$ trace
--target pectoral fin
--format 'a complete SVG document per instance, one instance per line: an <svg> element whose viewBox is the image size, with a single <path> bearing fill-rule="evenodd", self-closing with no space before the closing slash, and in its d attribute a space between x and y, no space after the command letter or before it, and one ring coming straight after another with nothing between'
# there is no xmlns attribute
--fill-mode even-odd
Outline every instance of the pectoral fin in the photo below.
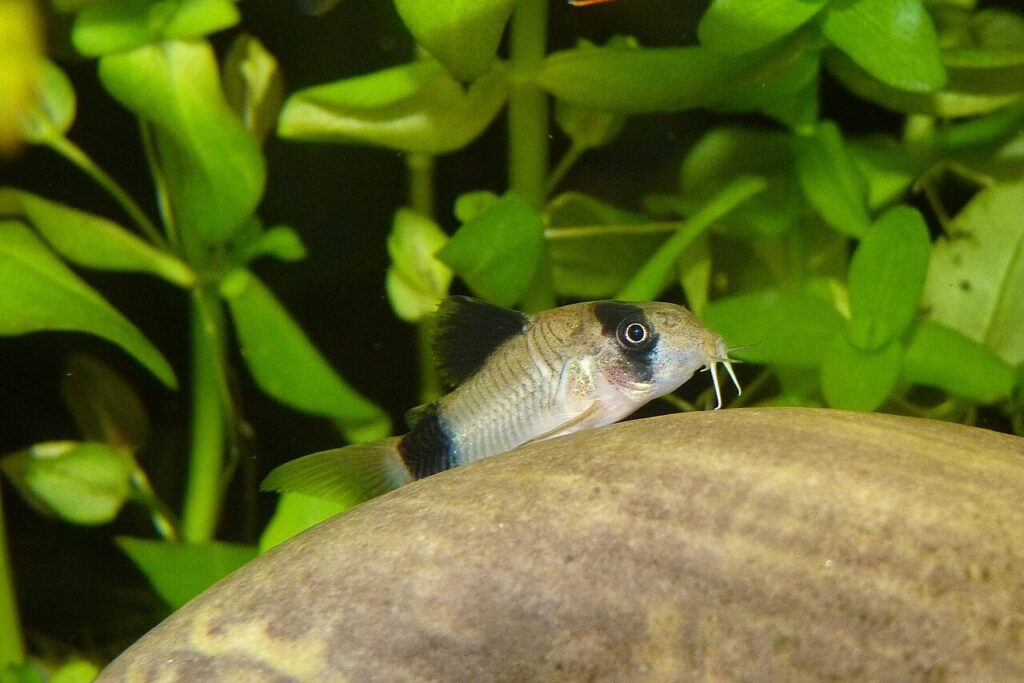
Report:
<svg viewBox="0 0 1024 683"><path fill-rule="evenodd" d="M596 416L599 412L602 406L601 401L597 400L580 413L551 429L530 440L530 442L539 441L561 435L570 433L576 431L584 425L586 421Z"/></svg>
<svg viewBox="0 0 1024 683"><path fill-rule="evenodd" d="M301 457L275 468L261 483L261 490L300 493L329 500L344 505L351 505L387 492L412 480L411 476L402 463L396 447L397 439L370 444L360 444L324 451Z"/></svg>

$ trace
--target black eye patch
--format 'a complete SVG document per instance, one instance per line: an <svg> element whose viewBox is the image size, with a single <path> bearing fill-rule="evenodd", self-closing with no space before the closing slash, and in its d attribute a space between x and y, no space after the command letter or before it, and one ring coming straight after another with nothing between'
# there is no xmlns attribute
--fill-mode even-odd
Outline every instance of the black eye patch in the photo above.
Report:
<svg viewBox="0 0 1024 683"><path fill-rule="evenodd" d="M604 335L615 338L625 357L635 373L639 381L649 381L652 375L653 353L657 345L658 335L641 308L633 304L611 301L596 302L594 312L600 324Z"/></svg>

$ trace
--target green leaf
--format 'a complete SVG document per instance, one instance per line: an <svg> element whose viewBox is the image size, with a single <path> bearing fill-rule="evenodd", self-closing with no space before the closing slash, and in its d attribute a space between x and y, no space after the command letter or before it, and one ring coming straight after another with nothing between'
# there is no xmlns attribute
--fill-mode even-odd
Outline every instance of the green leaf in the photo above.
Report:
<svg viewBox="0 0 1024 683"><path fill-rule="evenodd" d="M910 207L900 206L889 210L871 227L853 255L848 278L851 317L849 334L851 342L862 350L873 351L881 349L906 332L916 316L929 261L930 243L927 227L920 213Z"/></svg>
<svg viewBox="0 0 1024 683"><path fill-rule="evenodd" d="M286 262L295 262L303 260L307 256L307 251L297 232L289 226L279 225L263 230L258 221L253 220L232 243L232 250L236 254L237 262L246 263L265 256ZM248 232L251 227L252 231Z"/></svg>
<svg viewBox="0 0 1024 683"><path fill-rule="evenodd" d="M978 193L954 219L950 226L951 238L940 238L933 247L932 261L924 287L923 302L929 318L953 328L992 351L1011 365L1024 364L1024 232L1021 210L1024 205L1024 181L1008 184L997 184Z"/></svg>
<svg viewBox="0 0 1024 683"><path fill-rule="evenodd" d="M555 119L559 126L572 141L573 145L580 150L598 148L611 142L621 131L626 121L626 117L616 113L591 108L556 99ZM616 35L609 41L608 46L637 47L636 41L631 38ZM577 46L581 49L595 49L594 44L580 39Z"/></svg>
<svg viewBox="0 0 1024 683"><path fill-rule="evenodd" d="M712 197L697 211L682 222L679 229L659 247L653 255L618 293L615 298L626 301L646 301L654 299L663 291L686 248L715 222L744 202L766 189L767 183L762 177L739 177Z"/></svg>
<svg viewBox="0 0 1024 683"><path fill-rule="evenodd" d="M340 378L274 296L253 274L243 270L235 270L222 281L221 292L231 312L244 360L259 387L270 396L298 410L330 418L336 421L351 441L373 441L389 435L390 427L387 417L379 408L358 394Z"/></svg>
<svg viewBox="0 0 1024 683"><path fill-rule="evenodd" d="M561 296L585 299L599 299L612 297L643 264L666 238L664 227L653 233L642 215L626 211L593 197L579 193L569 192L554 198L546 208L547 241L552 280L556 293Z"/></svg>
<svg viewBox="0 0 1024 683"><path fill-rule="evenodd" d="M194 597L256 556L258 550L252 546L224 542L190 543L178 543L122 536L115 539L118 545L142 571L164 601L175 611Z"/></svg>
<svg viewBox="0 0 1024 683"><path fill-rule="evenodd" d="M460 223L466 223L471 221L485 209L499 201L501 197L492 191L482 190L464 192L456 198L454 209L454 214Z"/></svg>
<svg viewBox="0 0 1024 683"><path fill-rule="evenodd" d="M511 306L520 301L534 278L544 253L544 225L538 212L534 207L514 193L508 193L459 228L437 255L439 259L449 265L466 283L475 294L497 305Z"/></svg>
<svg viewBox="0 0 1024 683"><path fill-rule="evenodd" d="M83 353L76 353L69 358L61 383L62 395L81 433L86 440L99 442L128 453L137 453L145 444L149 436L149 420L144 407L138 395L122 376L93 356Z"/></svg>
<svg viewBox="0 0 1024 683"><path fill-rule="evenodd" d="M708 235L698 236L684 251L679 262L680 283L686 296L688 306L698 318L702 316L708 302L711 284L712 266L712 257Z"/></svg>
<svg viewBox="0 0 1024 683"><path fill-rule="evenodd" d="M261 535L259 545L259 552L264 552L297 534L333 516L350 508L351 504L343 504L324 498L304 495L299 493L289 492L281 495L274 514ZM355 500L352 505L363 501Z"/></svg>
<svg viewBox="0 0 1024 683"><path fill-rule="evenodd" d="M895 203L905 195L918 177L932 165L930 158L921 154L916 154L899 142L886 139L870 139L850 140L846 147L867 187L867 204L870 209L875 209Z"/></svg>
<svg viewBox="0 0 1024 683"><path fill-rule="evenodd" d="M692 147L682 164L681 183L682 204L688 212L693 211L710 196L720 191L739 176L754 175L762 176L768 183L764 192L752 197L720 220L715 229L737 238L746 239L778 235L793 227L804 210L802 196L792 172L792 151L789 135L749 129L721 127L711 130Z"/></svg>
<svg viewBox="0 0 1024 683"><path fill-rule="evenodd" d="M591 149L603 146L611 142L621 131L626 121L625 117L621 115L589 108L560 100L556 101L555 118L559 126L571 140L573 144L581 149Z"/></svg>
<svg viewBox="0 0 1024 683"><path fill-rule="evenodd" d="M98 525L113 520L131 492L130 478L136 466L128 454L100 443L60 441L36 444L27 450L3 457L3 470L30 502L45 512L55 514L66 521L83 525Z"/></svg>
<svg viewBox="0 0 1024 683"><path fill-rule="evenodd" d="M417 322L435 311L442 298L447 294L453 275L452 271L434 255L447 243L448 236L429 218L408 209L398 209L393 220L392 230L387 239L387 247L391 262L387 272L386 281L389 300L398 317L409 322Z"/></svg>
<svg viewBox="0 0 1024 683"><path fill-rule="evenodd" d="M174 372L159 351L126 319L49 251L45 245L26 227L18 222L0 220L0 280L3 284L3 295L0 299L0 335L17 335L46 330L77 331L93 334L112 342L133 356L168 387L177 387Z"/></svg>
<svg viewBox="0 0 1024 683"><path fill-rule="evenodd" d="M710 49L725 54L738 54L763 47L794 31L811 19L827 4L829 0L714 0L698 24L698 34L701 44Z"/></svg>
<svg viewBox="0 0 1024 683"><path fill-rule="evenodd" d="M236 38L226 56L222 69L222 79L226 99L250 133L260 140L264 140L275 125L284 97L283 79L276 59L257 38L247 34L243 34Z"/></svg>
<svg viewBox="0 0 1024 683"><path fill-rule="evenodd" d="M77 15L71 34L72 42L78 52L89 58L111 53L125 51L148 44L170 39L195 39L237 24L240 16L232 0L111 0L86 7Z"/></svg>
<svg viewBox="0 0 1024 683"><path fill-rule="evenodd" d="M462 148L481 134L490 124L504 105L508 89L507 74L500 68L492 69L465 88L452 78L437 62L422 60L370 74L301 90L288 98L280 117L278 132L284 138L299 140L372 144L410 152L441 154Z"/></svg>
<svg viewBox="0 0 1024 683"><path fill-rule="evenodd" d="M487 71L496 60L496 52L514 4L514 0L450 0L441 3L418 0L395 0L395 6L402 20L418 43L432 55L460 80L471 81Z"/></svg>
<svg viewBox="0 0 1024 683"><path fill-rule="evenodd" d="M44 677L39 665L35 665L27 661L20 662L9 662L0 666L0 680L3 683L49 683L48 679Z"/></svg>
<svg viewBox="0 0 1024 683"><path fill-rule="evenodd" d="M821 63L820 52L807 51L799 54L793 62L773 77L746 89L736 91L714 102L711 108L718 111L735 112L760 111L795 130L811 129L818 118L819 106L818 82Z"/></svg>
<svg viewBox="0 0 1024 683"><path fill-rule="evenodd" d="M598 48L588 47L556 52L548 56L537 80L541 86L560 99L582 106L604 111L623 113L645 113L681 110L709 104L723 99L734 93L770 80L790 66L799 53L789 46L775 47L738 56L726 56L701 47L639 48L611 46Z"/></svg>
<svg viewBox="0 0 1024 683"><path fill-rule="evenodd" d="M8 188L0 188L0 215L22 215L62 257L84 267L105 270L143 272L155 275L181 287L192 287L196 282L196 275L184 262L172 255L159 250L114 222L24 191Z"/></svg>
<svg viewBox="0 0 1024 683"><path fill-rule="evenodd" d="M867 185L846 149L840 130L833 122L828 121L820 123L810 136L794 136L793 141L797 172L801 186L810 203L822 216L828 224L841 232L854 237L862 237L870 227L870 217L866 206Z"/></svg>
<svg viewBox="0 0 1024 683"><path fill-rule="evenodd" d="M893 110L910 114L920 114L941 118L957 118L986 114L1024 102L1024 95L1018 86L1020 78L1011 71L998 80L1003 84L1000 88L979 88L981 79L977 79L970 69L949 69L948 85L943 90L927 93L916 93L892 87L875 78L842 53L828 53L825 63L831 73L847 88L859 96Z"/></svg>
<svg viewBox="0 0 1024 683"><path fill-rule="evenodd" d="M919 93L933 92L942 87L946 79L935 29L921 0L854 0L830 3L824 15L822 27L825 36L864 70L883 83L898 89Z"/></svg>
<svg viewBox="0 0 1024 683"><path fill-rule="evenodd" d="M883 347L869 351L857 347L843 334L838 334L833 339L826 352L821 369L821 379L822 391L829 406L846 410L871 411L880 407L895 386L901 368L902 348L898 342L894 341Z"/></svg>
<svg viewBox="0 0 1024 683"><path fill-rule="evenodd" d="M923 320L914 330L904 354L901 379L906 382L936 387L956 396L972 401L989 404L1008 398L1017 379L1015 369L995 354L968 337L944 325Z"/></svg>
<svg viewBox="0 0 1024 683"><path fill-rule="evenodd" d="M21 120L22 133L28 142L39 143L65 135L73 123L76 112L76 96L72 84L64 72L54 63L48 61L43 64L38 80L35 106L29 107L24 113Z"/></svg>
<svg viewBox="0 0 1024 683"><path fill-rule="evenodd" d="M166 41L155 45L147 45L128 52L104 57L100 60L99 75L104 86L124 107L153 123L158 160L164 174L172 212L180 230L187 235L200 237L209 243L220 243L232 236L255 209L262 195L266 169L257 140L247 132L227 103L221 90L215 56L209 44L201 41Z"/></svg>
<svg viewBox="0 0 1024 683"><path fill-rule="evenodd" d="M805 292L792 292L770 289L741 294L712 301L707 307L704 317L706 324L727 339L732 347L747 346L732 353L739 358L755 363L774 364L802 367L811 367L819 365L831 340L843 328L845 320L831 303Z"/></svg>
<svg viewBox="0 0 1024 683"><path fill-rule="evenodd" d="M101 670L93 663L83 659L75 659L62 665L50 674L48 679L48 683L92 683L98 675Z"/></svg>

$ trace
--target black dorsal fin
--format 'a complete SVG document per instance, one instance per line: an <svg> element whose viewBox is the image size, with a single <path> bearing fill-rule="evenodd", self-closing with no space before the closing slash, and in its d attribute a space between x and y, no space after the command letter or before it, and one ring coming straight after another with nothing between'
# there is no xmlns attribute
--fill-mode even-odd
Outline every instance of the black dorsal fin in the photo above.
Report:
<svg viewBox="0 0 1024 683"><path fill-rule="evenodd" d="M522 333L529 319L525 314L496 306L466 296L451 296L442 301L438 309L434 339L434 349L442 377L451 385L457 385L475 373L501 344L510 338Z"/></svg>

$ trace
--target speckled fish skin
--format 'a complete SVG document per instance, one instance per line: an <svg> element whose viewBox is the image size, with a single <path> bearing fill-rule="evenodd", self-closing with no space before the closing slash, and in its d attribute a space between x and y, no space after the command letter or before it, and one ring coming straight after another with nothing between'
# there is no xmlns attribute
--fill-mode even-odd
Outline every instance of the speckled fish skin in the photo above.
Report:
<svg viewBox="0 0 1024 683"><path fill-rule="evenodd" d="M530 441L601 426L621 420L647 402L671 392L690 379L695 371L725 357L724 341L681 306L665 303L624 304L617 302L590 302L570 305L531 316L523 332L506 341L492 355L485 366L439 402L437 414L449 433L456 463L463 464L509 450ZM629 324L644 326L649 339L632 349L621 338Z"/></svg>
<svg viewBox="0 0 1024 683"><path fill-rule="evenodd" d="M344 501L354 496L375 496L418 479L516 448L522 444L602 426L621 420L646 403L675 390L701 368L709 369L720 408L721 394L716 368L722 363L739 390L724 340L681 306L668 303L633 303L603 301L573 304L528 316L466 297L448 297L438 310L435 346L441 372L456 388L437 402L414 410L416 421L407 435L374 444L361 444L312 454L277 467L263 482L264 489L299 493Z"/></svg>

